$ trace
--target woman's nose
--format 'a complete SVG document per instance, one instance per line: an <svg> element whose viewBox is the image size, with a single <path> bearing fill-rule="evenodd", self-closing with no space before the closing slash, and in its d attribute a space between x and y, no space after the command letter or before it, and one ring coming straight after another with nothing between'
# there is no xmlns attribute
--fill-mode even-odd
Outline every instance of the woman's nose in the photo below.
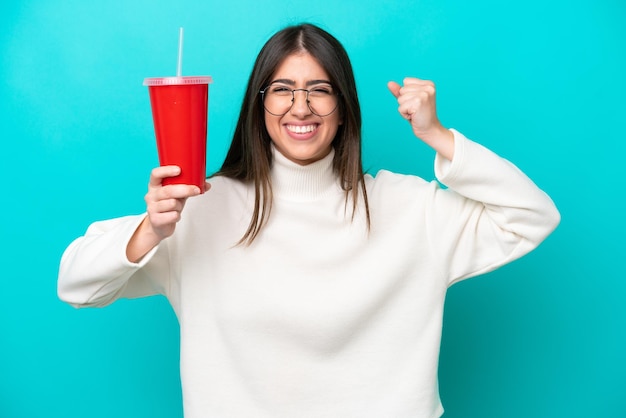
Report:
<svg viewBox="0 0 626 418"><path fill-rule="evenodd" d="M299 89L301 90L293 90L293 103L291 109L291 113L295 115L300 116L307 115L311 113L308 102L308 90Z"/></svg>

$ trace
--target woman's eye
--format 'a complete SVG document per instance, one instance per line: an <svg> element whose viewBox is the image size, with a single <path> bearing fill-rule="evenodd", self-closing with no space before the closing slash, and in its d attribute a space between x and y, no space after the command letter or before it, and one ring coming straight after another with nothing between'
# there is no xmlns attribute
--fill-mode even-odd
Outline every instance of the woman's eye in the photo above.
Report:
<svg viewBox="0 0 626 418"><path fill-rule="evenodd" d="M275 86L270 90L272 93L279 94L284 94L291 93L291 89L288 88L283 86Z"/></svg>
<svg viewBox="0 0 626 418"><path fill-rule="evenodd" d="M332 94L332 90L330 88L324 87L318 87L310 90L310 94L316 95L319 96L328 95Z"/></svg>

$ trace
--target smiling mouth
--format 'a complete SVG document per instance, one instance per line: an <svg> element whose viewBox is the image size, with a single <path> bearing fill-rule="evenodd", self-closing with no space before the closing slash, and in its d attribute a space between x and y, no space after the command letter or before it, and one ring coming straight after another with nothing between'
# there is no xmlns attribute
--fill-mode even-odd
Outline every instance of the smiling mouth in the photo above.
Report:
<svg viewBox="0 0 626 418"><path fill-rule="evenodd" d="M310 133L316 130L318 125L317 124L314 124L310 125L286 125L286 129L291 132L293 133L300 134Z"/></svg>

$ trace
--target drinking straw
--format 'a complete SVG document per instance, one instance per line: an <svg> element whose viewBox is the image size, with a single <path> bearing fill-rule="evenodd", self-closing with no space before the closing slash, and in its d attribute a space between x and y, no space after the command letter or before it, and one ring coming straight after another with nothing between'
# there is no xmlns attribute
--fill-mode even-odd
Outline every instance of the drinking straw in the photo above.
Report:
<svg viewBox="0 0 626 418"><path fill-rule="evenodd" d="M183 44L183 29L184 28L180 27L179 32L179 39L178 54L177 73L177 77L181 77L182 75L182 64Z"/></svg>

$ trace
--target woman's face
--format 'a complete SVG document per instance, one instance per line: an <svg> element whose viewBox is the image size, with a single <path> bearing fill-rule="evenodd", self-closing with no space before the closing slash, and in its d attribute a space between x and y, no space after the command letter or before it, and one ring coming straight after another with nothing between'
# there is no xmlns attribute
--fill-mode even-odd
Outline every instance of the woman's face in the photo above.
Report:
<svg viewBox="0 0 626 418"><path fill-rule="evenodd" d="M331 152L331 144L342 121L338 107L331 113L325 116L319 116L312 112L307 102L307 93L303 91L294 91L295 99L290 109L283 116L277 116L267 111L270 104L267 100L273 100L267 91L265 95L265 121L268 133L278 151L291 161L301 165L306 165L322 159ZM288 56L278 68L270 85L276 95L275 100L292 100L290 90L305 89L309 90L311 105L316 113L324 114L324 106L329 97L330 81L326 72L322 67L310 54L304 52ZM337 96L333 95L330 100L337 100ZM319 108L314 107L317 102Z"/></svg>

